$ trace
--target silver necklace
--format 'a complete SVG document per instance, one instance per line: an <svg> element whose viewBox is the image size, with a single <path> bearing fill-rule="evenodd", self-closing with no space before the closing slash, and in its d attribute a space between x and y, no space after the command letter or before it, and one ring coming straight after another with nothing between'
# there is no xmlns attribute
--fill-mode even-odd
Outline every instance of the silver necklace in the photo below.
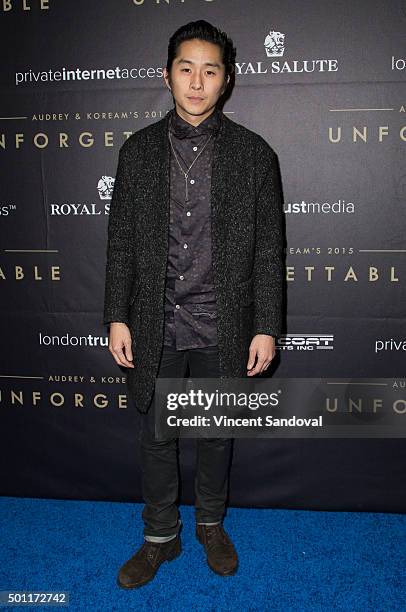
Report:
<svg viewBox="0 0 406 612"><path fill-rule="evenodd" d="M173 152L178 165L181 171L185 178L185 201L188 201L188 176L190 171L192 167L207 145L212 137L212 133L210 136L185 173L179 161L172 143L170 132L168 132L169 139L171 146Z"/></svg>

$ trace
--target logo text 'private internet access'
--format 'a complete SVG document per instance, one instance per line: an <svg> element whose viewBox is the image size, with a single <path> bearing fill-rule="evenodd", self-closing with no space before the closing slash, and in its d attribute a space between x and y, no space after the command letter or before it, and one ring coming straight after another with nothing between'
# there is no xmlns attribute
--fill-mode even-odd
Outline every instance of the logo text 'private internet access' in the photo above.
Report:
<svg viewBox="0 0 406 612"><path fill-rule="evenodd" d="M269 73L278 74L325 72L334 72L338 71L338 59L322 59L286 60L274 59L270 62L260 61L236 62L236 75L261 74L265 74ZM266 36L264 42L265 51L267 58L283 58L285 51L285 34L278 31L271 30Z"/></svg>
<svg viewBox="0 0 406 612"><path fill-rule="evenodd" d="M61 81L66 82L71 81L128 80L145 81L149 79L162 78L164 69L160 66L139 66L127 67L117 66L113 68L75 67L68 68L64 66L59 69L48 69L36 71L29 69L15 73L15 85L19 86L41 84ZM237 76L266 74L270 73L277 74L319 73L336 72L338 68L338 59L277 59L283 58L285 51L285 33L272 30L265 36L264 51L269 60L253 60L235 63Z"/></svg>

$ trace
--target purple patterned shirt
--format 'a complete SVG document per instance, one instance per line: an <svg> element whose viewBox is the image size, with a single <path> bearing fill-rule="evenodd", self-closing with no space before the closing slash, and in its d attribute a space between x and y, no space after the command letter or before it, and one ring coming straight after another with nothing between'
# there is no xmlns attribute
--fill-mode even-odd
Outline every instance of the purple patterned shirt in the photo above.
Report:
<svg viewBox="0 0 406 612"><path fill-rule="evenodd" d="M186 200L185 178L179 167L171 146L170 173L170 209L169 248L166 278L165 301L165 333L164 344L169 345L179 350L217 345L217 319L216 298L214 288L211 255L211 205L210 201L212 157L214 141L222 120L222 111L216 108L209 117L195 127L184 120L173 107L169 123L170 139L182 169L186 171L199 154L188 174L187 182L188 199Z"/></svg>

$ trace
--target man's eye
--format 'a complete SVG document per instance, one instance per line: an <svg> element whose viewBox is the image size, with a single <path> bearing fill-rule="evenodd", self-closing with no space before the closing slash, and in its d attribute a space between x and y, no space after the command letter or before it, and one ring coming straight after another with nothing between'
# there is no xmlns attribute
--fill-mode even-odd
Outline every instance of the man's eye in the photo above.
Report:
<svg viewBox="0 0 406 612"><path fill-rule="evenodd" d="M211 71L206 71L209 73L207 74L214 75L215 75L215 72Z"/></svg>
<svg viewBox="0 0 406 612"><path fill-rule="evenodd" d="M191 69L188 68L185 68L181 69L181 71L187 71Z"/></svg>

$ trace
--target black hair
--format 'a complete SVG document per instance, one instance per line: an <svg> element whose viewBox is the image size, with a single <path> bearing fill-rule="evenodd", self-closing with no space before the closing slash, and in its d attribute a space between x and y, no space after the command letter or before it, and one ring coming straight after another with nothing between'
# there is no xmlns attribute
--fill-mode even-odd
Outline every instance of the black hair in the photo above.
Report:
<svg viewBox="0 0 406 612"><path fill-rule="evenodd" d="M235 66L236 50L232 41L227 34L214 26L205 20L197 20L199 21L190 22L177 29L169 39L168 50L168 55L166 68L169 73L177 53L179 47L182 42L187 40L198 39L203 40L218 45L222 53L222 60L225 67L225 80L229 74L230 78L234 74Z"/></svg>

